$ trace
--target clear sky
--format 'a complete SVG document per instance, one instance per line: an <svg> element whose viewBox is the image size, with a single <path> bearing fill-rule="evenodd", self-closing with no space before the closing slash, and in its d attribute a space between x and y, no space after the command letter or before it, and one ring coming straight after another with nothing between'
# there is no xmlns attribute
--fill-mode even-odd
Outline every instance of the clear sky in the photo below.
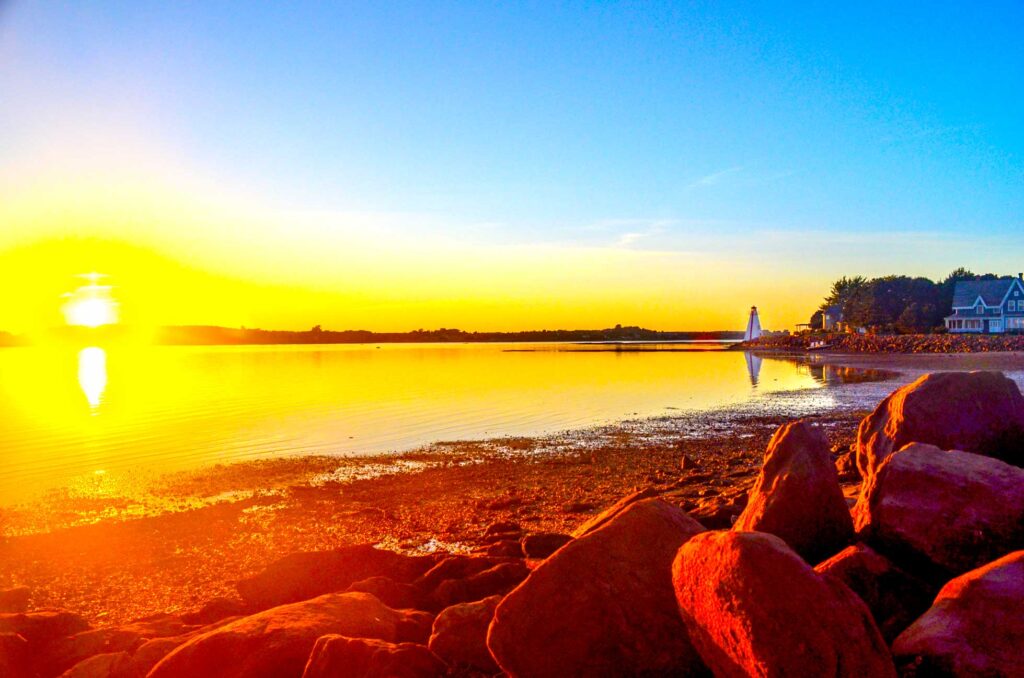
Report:
<svg viewBox="0 0 1024 678"><path fill-rule="evenodd" d="M482 330L637 324L660 329L741 329L748 306L757 303L767 328L805 322L834 278L844 274L904 273L940 277L959 265L1005 273L1024 270L1024 9L1022 3L733 3L151 2L39 2L0 0L0 282L5 290L0 328L21 330L56 321L61 295L75 288L74 273L108 273L126 320L303 328L400 330L443 326Z"/></svg>

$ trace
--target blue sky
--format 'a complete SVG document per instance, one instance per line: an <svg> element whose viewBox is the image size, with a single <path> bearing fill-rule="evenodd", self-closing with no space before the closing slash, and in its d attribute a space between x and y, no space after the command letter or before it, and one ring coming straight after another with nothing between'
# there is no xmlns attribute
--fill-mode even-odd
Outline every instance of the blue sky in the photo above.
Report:
<svg viewBox="0 0 1024 678"><path fill-rule="evenodd" d="M923 3L483 3L399 2L290 3L28 2L7 0L0 13L0 167L15 175L57 129L100 139L80 155L108 151L130 167L136 146L158 149L181 174L297 212L406 215L408 232L499 246L542 243L655 251L763 254L797 267L821 257L819 274L907 272L939 276L958 264L1015 272L1024 253L1024 5L1018 2ZM88 166L88 159L64 157L68 166Z"/></svg>

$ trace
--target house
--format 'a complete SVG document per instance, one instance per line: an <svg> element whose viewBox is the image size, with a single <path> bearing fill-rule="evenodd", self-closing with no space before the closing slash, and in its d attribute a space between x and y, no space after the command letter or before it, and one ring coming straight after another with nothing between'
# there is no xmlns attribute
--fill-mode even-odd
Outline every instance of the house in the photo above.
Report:
<svg viewBox="0 0 1024 678"><path fill-rule="evenodd" d="M826 307L823 311L822 322L824 331L834 331L838 330L843 318L841 305L836 304Z"/></svg>
<svg viewBox="0 0 1024 678"><path fill-rule="evenodd" d="M991 280L960 281L955 284L954 291L952 314L945 318L945 326L951 333L998 333L1024 331L1024 273L1015 278L1006 278Z"/></svg>

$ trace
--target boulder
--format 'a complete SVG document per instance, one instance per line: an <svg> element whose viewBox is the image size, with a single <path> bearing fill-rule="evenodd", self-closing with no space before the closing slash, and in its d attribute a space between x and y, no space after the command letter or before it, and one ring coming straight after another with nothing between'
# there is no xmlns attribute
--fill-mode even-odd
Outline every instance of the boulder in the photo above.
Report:
<svg viewBox="0 0 1024 678"><path fill-rule="evenodd" d="M487 632L496 608L503 597L496 595L478 601L458 604L444 609L435 619L428 647L439 657L450 665L469 667L492 675L500 671L486 645Z"/></svg>
<svg viewBox="0 0 1024 678"><path fill-rule="evenodd" d="M447 667L434 653L422 645L407 643L395 644L373 639L351 638L339 635L327 635L317 640L301 678L336 678L341 675L350 678L430 678L446 675Z"/></svg>
<svg viewBox="0 0 1024 678"><path fill-rule="evenodd" d="M60 610L37 610L32 612L0 614L0 633L14 633L18 634L34 645L46 644L88 629L89 625L82 617L76 614Z"/></svg>
<svg viewBox="0 0 1024 678"><path fill-rule="evenodd" d="M0 591L0 613L21 613L27 611L29 602L31 595L31 591L28 587L22 586Z"/></svg>
<svg viewBox="0 0 1024 678"><path fill-rule="evenodd" d="M615 504L587 520L573 532L572 537L581 537L601 527L633 503L658 496L660 492L651 486L642 490L637 491L618 500Z"/></svg>
<svg viewBox="0 0 1024 678"><path fill-rule="evenodd" d="M422 609L423 603L423 595L419 588L411 584L396 582L388 577L378 576L368 578L352 584L346 591L351 592L363 592L372 594L389 607L396 609L406 609L411 608Z"/></svg>
<svg viewBox="0 0 1024 678"><path fill-rule="evenodd" d="M408 583L428 570L437 562L435 556L409 556L365 544L328 551L295 553L276 561L257 574L236 582L236 588L243 599L254 611L308 599L327 593L345 590L355 582L375 576L386 576L395 581Z"/></svg>
<svg viewBox="0 0 1024 678"><path fill-rule="evenodd" d="M530 574L530 570L522 560L516 560L496 565L492 568L463 579L452 579L442 582L435 591L433 597L441 609L458 603L477 600L493 595L503 595L513 589Z"/></svg>
<svg viewBox="0 0 1024 678"><path fill-rule="evenodd" d="M31 676L31 650L27 641L20 635L10 632L1 632L0 637L0 676Z"/></svg>
<svg viewBox="0 0 1024 678"><path fill-rule="evenodd" d="M498 558L487 556L452 555L444 558L413 582L415 586L426 592L433 592L442 582L453 579L463 579L482 572L502 563L509 562L508 558Z"/></svg>
<svg viewBox="0 0 1024 678"><path fill-rule="evenodd" d="M155 665L173 650L198 636L237 620L237 617L223 619L179 636L167 637L159 637L144 641L131 652L127 663L118 665L111 678L139 678L147 676Z"/></svg>
<svg viewBox="0 0 1024 678"><path fill-rule="evenodd" d="M672 564L672 578L679 610L691 638L701 657L717 677L810 675L858 678L896 676L887 647L865 604L840 581L817 573L778 537L766 533L721 531L699 534L684 544Z"/></svg>
<svg viewBox="0 0 1024 678"><path fill-rule="evenodd" d="M991 561L1013 550L1024 548L1024 470L989 457L963 452L949 453L930 445L912 444L890 456L866 482L854 511L855 525L862 540L914 573L928 579L947 579Z"/></svg>
<svg viewBox="0 0 1024 678"><path fill-rule="evenodd" d="M59 678L127 678L136 674L128 673L131 659L128 652L120 651L121 652L99 654L87 658L76 664L61 674Z"/></svg>
<svg viewBox="0 0 1024 678"><path fill-rule="evenodd" d="M856 482L861 480L861 476L860 471L857 465L857 457L855 451L848 451L841 454L834 460L834 465L840 482Z"/></svg>
<svg viewBox="0 0 1024 678"><path fill-rule="evenodd" d="M158 614L122 626L88 630L54 641L37 661L47 675L56 675L89 657L96 655L132 651L147 640L155 638L180 636L200 627L186 624L176 616L164 614Z"/></svg>
<svg viewBox="0 0 1024 678"><path fill-rule="evenodd" d="M548 557L564 545L573 539L570 535L558 533L537 533L528 535L522 539L521 543L523 551L528 558L535 559L543 559Z"/></svg>
<svg viewBox="0 0 1024 678"><path fill-rule="evenodd" d="M327 594L313 599L273 608L229 623L195 637L170 652L150 672L148 678L168 678L180 676L216 676L223 678L281 677L300 676L316 640L321 636L332 634L396 641L400 625L409 615L388 608L369 593L349 593Z"/></svg>
<svg viewBox="0 0 1024 678"><path fill-rule="evenodd" d="M485 550L486 555L495 557L512 558L523 558L525 555L519 540L517 539L503 539L491 543Z"/></svg>
<svg viewBox="0 0 1024 678"><path fill-rule="evenodd" d="M821 429L801 421L784 425L777 430L769 443L762 469L750 493L747 505L735 523L734 530L766 532L780 537L794 550L811 563L846 546L853 535L853 525L849 509L839 484L836 470L831 460L829 444Z"/></svg>
<svg viewBox="0 0 1024 678"><path fill-rule="evenodd" d="M983 676L1024 676L1024 615L1021 610L1024 599L1024 551L1018 551L953 579L942 588L930 609L899 636L893 644L893 653L904 675Z"/></svg>
<svg viewBox="0 0 1024 678"><path fill-rule="evenodd" d="M849 547L814 567L816 572L829 575L843 582L866 603L886 642L890 643L930 606L935 589L920 579L906 572L866 545L858 543Z"/></svg>
<svg viewBox="0 0 1024 678"><path fill-rule="evenodd" d="M249 612L247 605L239 599L224 597L217 597L206 602L196 611L180 615L183 622L190 624L203 625L211 624L230 617L242 616Z"/></svg>
<svg viewBox="0 0 1024 678"><path fill-rule="evenodd" d="M1024 397L1014 382L999 372L941 372L926 375L890 394L860 424L857 435L857 464L862 476L868 479L888 456L912 442L931 444L945 450L960 450L994 457L1020 465L1024 464Z"/></svg>
<svg viewBox="0 0 1024 678"><path fill-rule="evenodd" d="M658 499L633 502L607 523L568 544L540 564L521 585L507 595L497 607L488 633L487 646L502 670L513 676L573 676L659 674L699 672L703 666L691 645L674 604L668 569L677 548L704 528L682 510Z"/></svg>

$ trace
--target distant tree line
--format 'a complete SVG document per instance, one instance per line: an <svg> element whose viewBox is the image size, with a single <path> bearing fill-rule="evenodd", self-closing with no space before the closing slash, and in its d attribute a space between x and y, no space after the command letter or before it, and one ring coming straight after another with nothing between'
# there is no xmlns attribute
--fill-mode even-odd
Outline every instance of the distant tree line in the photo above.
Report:
<svg viewBox="0 0 1024 678"><path fill-rule="evenodd" d="M1008 277L989 273L978 275L962 267L955 270L938 283L926 278L893 275L870 279L861 276L843 277L833 283L830 291L810 320L811 328L822 329L825 310L835 305L841 308L843 322L855 327L871 328L878 331L908 334L931 332L943 328L943 319L951 313L955 285L958 281L973 280L992 280Z"/></svg>
<svg viewBox="0 0 1024 678"><path fill-rule="evenodd" d="M443 328L432 330L419 329L408 332L375 332L363 330L328 331L318 325L307 331L268 330L249 328L231 328L215 326L166 326L159 331L157 341L163 344L308 344L379 343L523 342L584 341L630 341L717 340L742 339L743 333L739 331L683 332L665 332L630 326L617 325L613 328L586 330L545 330L510 332L469 332L457 329Z"/></svg>

